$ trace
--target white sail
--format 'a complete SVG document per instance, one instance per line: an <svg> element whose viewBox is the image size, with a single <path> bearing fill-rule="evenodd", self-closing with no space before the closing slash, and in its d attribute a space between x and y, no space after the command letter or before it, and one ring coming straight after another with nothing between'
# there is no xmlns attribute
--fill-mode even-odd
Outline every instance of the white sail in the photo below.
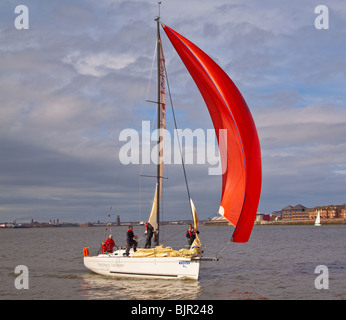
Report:
<svg viewBox="0 0 346 320"><path fill-rule="evenodd" d="M155 231L156 231L158 227L157 210L157 186L156 186L154 199L153 202L151 211L148 222L153 226L154 230Z"/></svg>
<svg viewBox="0 0 346 320"><path fill-rule="evenodd" d="M318 210L317 216L315 222L315 226L320 226L321 225L320 220L320 210Z"/></svg>
<svg viewBox="0 0 346 320"><path fill-rule="evenodd" d="M197 214L196 209L193 202L191 198L190 199L190 204L192 212L194 224L194 229L197 230L198 230L198 218Z"/></svg>
<svg viewBox="0 0 346 320"><path fill-rule="evenodd" d="M196 209L193 202L191 198L190 199L190 203L193 217L194 225L194 229L196 232L196 237L191 246L192 250L194 248L201 248L201 242L198 235L197 230L198 232L198 218L197 214Z"/></svg>

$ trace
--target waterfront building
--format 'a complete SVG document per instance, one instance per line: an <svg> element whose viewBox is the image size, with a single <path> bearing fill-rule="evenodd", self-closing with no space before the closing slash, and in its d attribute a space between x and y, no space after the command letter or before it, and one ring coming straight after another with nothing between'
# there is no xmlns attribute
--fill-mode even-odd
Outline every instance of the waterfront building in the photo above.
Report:
<svg viewBox="0 0 346 320"><path fill-rule="evenodd" d="M309 215L309 219L313 219L312 220L316 219L316 217L319 210L321 219L346 219L346 206L345 204L343 205L338 205L318 206L311 209L310 208Z"/></svg>
<svg viewBox="0 0 346 320"><path fill-rule="evenodd" d="M288 221L311 220L315 220L318 212L320 212L320 216L322 220L327 219L346 219L346 204L341 205L337 205L317 206L313 208L308 208L300 204L293 207L290 204L281 210L282 218L283 221Z"/></svg>
<svg viewBox="0 0 346 320"><path fill-rule="evenodd" d="M308 220L309 218L309 209L304 206L300 204L297 205L293 207L290 205L287 206L281 210L282 212L282 220Z"/></svg>

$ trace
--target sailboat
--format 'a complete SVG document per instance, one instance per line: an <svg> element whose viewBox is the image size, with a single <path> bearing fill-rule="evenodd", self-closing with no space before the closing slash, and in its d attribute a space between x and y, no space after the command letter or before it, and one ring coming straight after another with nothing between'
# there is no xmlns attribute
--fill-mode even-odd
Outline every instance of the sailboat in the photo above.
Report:
<svg viewBox="0 0 346 320"><path fill-rule="evenodd" d="M320 219L320 210L318 210L316 218L314 225L317 226L321 226Z"/></svg>
<svg viewBox="0 0 346 320"><path fill-rule="evenodd" d="M84 247L84 263L85 267L96 273L107 276L153 278L181 278L198 279L201 261L211 259L203 256L201 249L201 243L197 233L196 238L189 249L174 250L160 245L160 204L163 174L163 135L160 130L165 129L165 89L166 71L160 32L160 25L170 41L196 84L202 96L209 111L214 127L220 151L222 167L222 191L220 204L218 212L235 226L230 242L248 242L256 215L261 189L261 157L260 146L256 127L249 109L243 97L235 85L225 72L205 53L190 41L160 21L160 16L155 19L157 26L157 91L158 139L159 143L155 195L149 220L155 230L155 247L150 249L138 249L135 253L132 248L128 257L124 257L125 249L120 249L108 254L101 254L90 257L88 249ZM188 191L188 196L195 230L198 230L198 219L195 206Z"/></svg>

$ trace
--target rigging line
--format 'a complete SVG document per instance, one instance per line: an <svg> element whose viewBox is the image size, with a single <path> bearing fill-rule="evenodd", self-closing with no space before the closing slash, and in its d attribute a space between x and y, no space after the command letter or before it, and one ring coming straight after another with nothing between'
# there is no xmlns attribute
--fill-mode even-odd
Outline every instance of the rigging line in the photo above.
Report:
<svg viewBox="0 0 346 320"><path fill-rule="evenodd" d="M152 76L154 67L155 60L157 48L157 41L155 41L155 48L153 58L151 70L149 83L148 84L147 93L146 100L150 100L148 99L149 97L150 85L152 80Z"/></svg>
<svg viewBox="0 0 346 320"><path fill-rule="evenodd" d="M139 177L139 217L141 221L142 213L142 185L141 174Z"/></svg>
<svg viewBox="0 0 346 320"><path fill-rule="evenodd" d="M140 181L139 200L139 211L140 221L142 217L142 177L149 177L149 175L143 175L144 166L144 162L143 159L146 159L148 152L150 158L150 149L151 133L153 130L157 113L157 109L155 107L155 113L151 123L151 128L149 134L149 144L148 148L145 148L144 153L141 154L142 158L141 164L140 167L139 179ZM169 178L162 177L162 178L167 179ZM143 151L143 147L142 145L142 149ZM143 131L142 134L143 136Z"/></svg>
<svg viewBox="0 0 346 320"><path fill-rule="evenodd" d="M112 207L112 205L109 210L109 212L107 218L107 222L104 232L104 236L103 243L106 239L106 232L109 224L110 218L110 214ZM111 229L110 227L110 231L111 233Z"/></svg>
<svg viewBox="0 0 346 320"><path fill-rule="evenodd" d="M110 234L112 234L111 224L110 217L111 212L112 208L112 206L110 207L109 216L110 230Z"/></svg>
<svg viewBox="0 0 346 320"><path fill-rule="evenodd" d="M191 198L187 180L187 176L186 173L184 160L182 152L182 150L179 137L177 133L177 136L177 137L179 149L181 157L182 164L185 182L188 196L188 200L190 209L190 211L193 218L193 214L191 205L190 200ZM172 98L170 88L166 66L165 65L166 79L168 90L169 96L172 112L174 123L176 131L177 132L177 124L174 110Z"/></svg>
<svg viewBox="0 0 346 320"><path fill-rule="evenodd" d="M178 236L176 235L182 234L186 232L186 230L182 230L172 235L166 239L166 241L172 239L172 238Z"/></svg>
<svg viewBox="0 0 346 320"><path fill-rule="evenodd" d="M142 159L140 169L140 176L143 176L144 163L143 159L146 159L148 153L150 154L150 147L151 137L151 133L153 130L154 126L156 122L157 114L157 110L155 107L155 113L151 122L151 128L149 134L149 144L148 148L145 148L144 152L145 153L141 155L142 157ZM142 145L142 149L143 151L143 147ZM143 136L143 131L142 134ZM148 156L150 157L150 155Z"/></svg>
<svg viewBox="0 0 346 320"><path fill-rule="evenodd" d="M150 86L152 81L152 76L154 67L155 59L157 51L157 41L155 41L155 46L152 63L150 75L150 78L148 84L146 100L148 102L150 102L149 97ZM151 123L151 132L153 131L155 120L157 117L157 109L155 109L155 113L153 119ZM140 171L140 175L142 175L144 167L143 160L141 166ZM146 150L146 152L150 152L150 147L149 145L149 150ZM143 132L142 133L143 135ZM146 157L146 154L145 155ZM143 155L142 156L143 158Z"/></svg>
<svg viewBox="0 0 346 320"><path fill-rule="evenodd" d="M157 176L151 175L146 175L142 174L139 176L144 177L157 178ZM160 176L158 176L162 179L164 179L168 180L168 177Z"/></svg>
<svg viewBox="0 0 346 320"><path fill-rule="evenodd" d="M146 158L148 153L150 154L150 149L151 133L153 130L155 122L155 120L157 117L157 110L155 107L155 113L151 122L151 129L149 133L149 144L148 148L145 149L144 154L141 155L142 157L139 176L140 183L139 198L139 217L141 221L142 215L142 182L141 178L143 175L144 165L144 161L142 160ZM150 86L152 81L152 77L154 66L157 49L157 41L155 41L155 47L152 62L150 77L148 84L146 99L147 102L151 100L149 100L149 96ZM142 145L142 149L143 151L143 147ZM143 136L143 131L142 134Z"/></svg>
<svg viewBox="0 0 346 320"><path fill-rule="evenodd" d="M232 240L228 241L224 247L219 251L216 257L218 259L219 259L222 253L229 245L232 241L230 241Z"/></svg>

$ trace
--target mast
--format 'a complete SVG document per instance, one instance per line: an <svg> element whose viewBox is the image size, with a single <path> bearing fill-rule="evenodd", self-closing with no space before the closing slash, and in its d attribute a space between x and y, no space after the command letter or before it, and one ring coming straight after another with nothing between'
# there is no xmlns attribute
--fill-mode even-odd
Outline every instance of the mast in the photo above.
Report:
<svg viewBox="0 0 346 320"><path fill-rule="evenodd" d="M156 181L156 185L155 196L153 202L152 209L150 214L149 221L154 228L155 232L154 237L154 241L155 245L159 245L159 234L160 212L160 207L162 187L163 173L164 138L165 134L166 122L165 107L166 99L165 84L166 80L165 67L165 63L160 35L160 15L155 18L155 20L157 23L157 43L156 47L157 59L157 101L149 101L156 103L157 107L157 130L158 134L157 143L157 164ZM161 2L157 3L160 5ZM159 14L160 12L160 7L159 8Z"/></svg>
<svg viewBox="0 0 346 320"><path fill-rule="evenodd" d="M162 47L161 49L160 28L160 15L155 20L157 23L157 118L158 140L158 152L157 175L157 192L156 215L157 223L156 236L154 239L156 245L159 245L159 237L160 215L160 211L161 189L162 184L163 164L163 138L161 130L163 126L162 119L163 114L162 113L161 88L161 82L165 79L161 79L161 53ZM159 3L159 15L160 13L160 1Z"/></svg>
<svg viewBox="0 0 346 320"><path fill-rule="evenodd" d="M159 23L160 17L157 17L156 22L157 20L157 115L158 137L158 143L160 147L160 130L161 114L160 105L161 107L160 98L160 51L161 49L160 38ZM158 148L158 153L157 176L157 196L158 194L157 201L157 221L158 225L156 233L156 237L155 241L156 245L159 245L159 237L160 215L160 196L159 196L161 191L160 184L160 148Z"/></svg>

